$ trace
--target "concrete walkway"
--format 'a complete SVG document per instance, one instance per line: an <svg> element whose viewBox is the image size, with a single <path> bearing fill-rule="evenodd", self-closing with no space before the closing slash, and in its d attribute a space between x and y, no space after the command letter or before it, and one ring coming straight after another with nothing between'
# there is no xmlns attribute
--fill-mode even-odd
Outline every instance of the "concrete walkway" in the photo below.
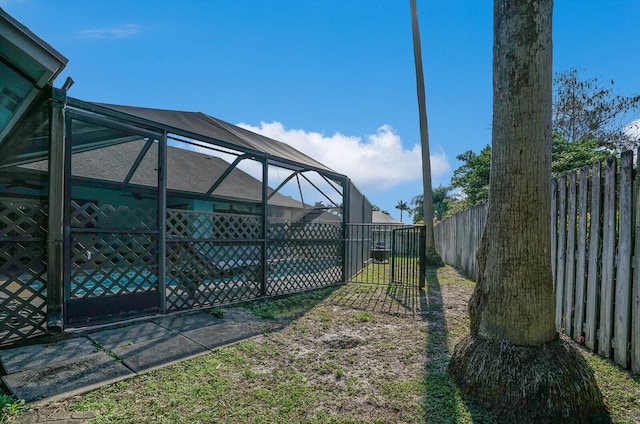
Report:
<svg viewBox="0 0 640 424"><path fill-rule="evenodd" d="M63 341L19 347L0 351L0 360L6 373L1 379L15 396L28 402L48 402L65 398L91 390L95 388L183 360L205 354L216 348L258 335L278 327L277 323L258 318L245 308L234 308L225 311L224 317L220 319L207 312L202 312L158 317L152 320L83 334ZM24 422L83 422L92 416L66 416L44 417L20 417L29 420Z"/></svg>

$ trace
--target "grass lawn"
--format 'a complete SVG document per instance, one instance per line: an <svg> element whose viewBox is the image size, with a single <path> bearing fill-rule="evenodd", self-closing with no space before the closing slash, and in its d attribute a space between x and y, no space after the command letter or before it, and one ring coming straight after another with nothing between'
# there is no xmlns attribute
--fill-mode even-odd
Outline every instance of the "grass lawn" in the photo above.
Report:
<svg viewBox="0 0 640 424"><path fill-rule="evenodd" d="M468 331L466 304L474 285L451 267L437 269L428 269L428 290L420 292L414 288L353 284L245 306L257 315L284 323L281 329L216 351L212 353L120 382L74 398L37 407L40 416L61 412L92 411L95 416L91 423L402 423L491 423L490 417L481 410L463 399L449 380L445 369L456 341ZM640 423L640 378L621 370L610 362L584 351L584 355L593 367L615 423ZM5 415L1 419L11 422L17 415Z"/></svg>

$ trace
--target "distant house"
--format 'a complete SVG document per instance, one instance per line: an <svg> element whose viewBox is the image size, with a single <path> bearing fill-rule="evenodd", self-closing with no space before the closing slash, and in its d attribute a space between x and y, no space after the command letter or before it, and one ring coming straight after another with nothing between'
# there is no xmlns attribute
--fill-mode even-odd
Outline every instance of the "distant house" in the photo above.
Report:
<svg viewBox="0 0 640 424"><path fill-rule="evenodd" d="M207 212L252 213L262 201L262 182L220 158L195 151L167 146L167 208ZM100 203L108 203L154 207L156 202L154 192L157 176L158 143L150 143L147 148L145 139L137 139L100 148L73 153L72 158L73 201L83 201L90 199L101 199ZM313 207L276 192L269 188L269 215L275 218L290 220L309 214ZM26 171L46 171L48 164L46 160L19 166ZM341 218L334 214L315 212L312 220L341 222ZM194 193L204 194L209 193L212 198L209 202L195 197ZM142 158L134 169L124 165L132 164L144 150ZM114 197L127 197L131 200L122 199L114 203ZM226 171L228 176L216 184Z"/></svg>
<svg viewBox="0 0 640 424"><path fill-rule="evenodd" d="M405 225L405 224L398 220L397 220L389 215L380 211L372 211L372 223L375 224L388 224Z"/></svg>
<svg viewBox="0 0 640 424"><path fill-rule="evenodd" d="M407 225L384 213L380 211L372 211L372 233L373 251L378 255L380 255L382 251L387 256L392 249L399 251L402 249L399 247L405 245L404 234L394 231L399 228L406 227Z"/></svg>

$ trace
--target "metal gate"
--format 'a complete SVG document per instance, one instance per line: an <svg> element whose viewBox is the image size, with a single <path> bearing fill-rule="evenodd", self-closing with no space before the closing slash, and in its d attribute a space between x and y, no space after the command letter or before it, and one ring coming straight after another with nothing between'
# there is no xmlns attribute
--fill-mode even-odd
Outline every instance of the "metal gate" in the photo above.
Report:
<svg viewBox="0 0 640 424"><path fill-rule="evenodd" d="M383 224L348 224L346 282L390 285L405 285L419 287L424 286L425 270L425 226L418 226Z"/></svg>

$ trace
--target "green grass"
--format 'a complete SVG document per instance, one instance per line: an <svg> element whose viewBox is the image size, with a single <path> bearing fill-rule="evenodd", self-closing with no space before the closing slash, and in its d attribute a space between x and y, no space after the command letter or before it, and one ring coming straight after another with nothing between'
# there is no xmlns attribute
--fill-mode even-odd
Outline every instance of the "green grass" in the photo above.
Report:
<svg viewBox="0 0 640 424"><path fill-rule="evenodd" d="M413 423L491 423L491 417L480 408L462 398L445 370L456 342L467 333L469 323L464 303L475 286L449 266L437 269L428 269L428 287L422 294L422 316L402 318L383 313L339 306L340 288L313 291L267 302L257 302L249 307L257 314L268 319L293 320L284 330L216 350L209 354L105 387L65 402L63 408L69 411L96 411L97 415L90 423L201 423L218 422L241 423ZM622 370L609 361L582 351L594 370L614 423L640 423L640 378ZM20 411L23 405L11 397L0 398L3 422L11 421ZM414 367L411 375L400 375L385 367L393 363ZM368 285L357 284L358 297L375 293Z"/></svg>
<svg viewBox="0 0 640 424"><path fill-rule="evenodd" d="M620 368L610 361L602 358L583 349L583 355L594 371L601 391L609 408L613 422L629 424L640 422L640 376L634 375Z"/></svg>
<svg viewBox="0 0 640 424"><path fill-rule="evenodd" d="M25 401L16 399L12 396L4 394L0 394L0 423L11 422L13 418L18 416L23 412Z"/></svg>
<svg viewBox="0 0 640 424"><path fill-rule="evenodd" d="M256 315L263 318L273 320L291 320L301 316L318 303L335 291L338 287L330 287L328 288L310 291L278 299L268 299L251 303L246 306L249 309Z"/></svg>
<svg viewBox="0 0 640 424"><path fill-rule="evenodd" d="M388 259L387 261L381 263L372 261L358 274L354 277L353 282L364 283L387 284L391 282L392 264L392 259ZM395 267L397 276L403 275L406 279L408 271L415 273L419 273L419 262L418 258L399 256L395 256Z"/></svg>
<svg viewBox="0 0 640 424"><path fill-rule="evenodd" d="M352 319L354 322L358 322L362 323L372 321L376 319L375 315L372 313L368 311L358 311L353 314Z"/></svg>
<svg viewBox="0 0 640 424"><path fill-rule="evenodd" d="M251 342L242 342L237 345L219 350L210 355L154 372L135 379L119 383L84 396L81 401L71 406L75 411L98 410L103 413L90 422L95 423L132 422L188 423L207 422L234 422L271 423L294 422L370 422L349 418L337 420L328 410L323 410L322 404L330 404L330 395L317 383L309 381L306 375L292 366L280 366L267 372L260 369L260 362L252 359L270 355L285 354L280 349L287 348L271 346L266 349ZM341 381L345 376L345 371L337 364L330 362L315 371Z"/></svg>

